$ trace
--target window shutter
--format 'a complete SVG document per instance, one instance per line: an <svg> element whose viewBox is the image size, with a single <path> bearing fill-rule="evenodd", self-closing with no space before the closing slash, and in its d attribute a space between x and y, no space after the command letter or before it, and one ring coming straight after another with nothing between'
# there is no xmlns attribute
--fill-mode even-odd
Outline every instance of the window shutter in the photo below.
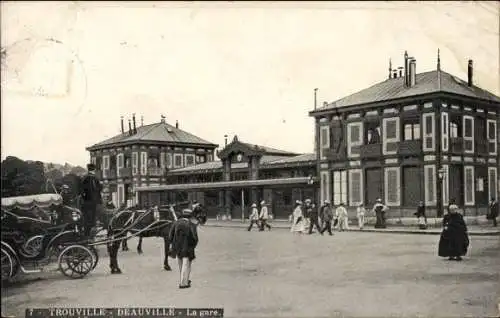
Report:
<svg viewBox="0 0 500 318"><path fill-rule="evenodd" d="M474 167L472 166L464 166L464 190L465 196L464 201L465 205L474 205L475 203L475 184Z"/></svg>
<svg viewBox="0 0 500 318"><path fill-rule="evenodd" d="M442 146L442 150L446 153L449 149L449 120L448 113L444 112L442 113L441 124Z"/></svg>
<svg viewBox="0 0 500 318"><path fill-rule="evenodd" d="M355 170L349 170L349 183L350 187L349 192L350 193L349 197L350 205L354 206L358 205L363 202L362 183L362 170L357 169Z"/></svg>

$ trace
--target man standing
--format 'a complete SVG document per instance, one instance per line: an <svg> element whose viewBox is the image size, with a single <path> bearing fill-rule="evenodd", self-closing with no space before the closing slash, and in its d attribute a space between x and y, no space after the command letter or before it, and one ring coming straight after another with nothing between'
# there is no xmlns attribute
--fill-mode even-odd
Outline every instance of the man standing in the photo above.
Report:
<svg viewBox="0 0 500 318"><path fill-rule="evenodd" d="M330 201L325 200L324 203L322 214L322 219L324 223L324 228L320 231L322 235L325 231L329 231L329 235L333 235L332 230L332 225L331 223L333 219L333 211L330 205Z"/></svg>
<svg viewBox="0 0 500 318"><path fill-rule="evenodd" d="M381 199L379 197L376 202L373 208L373 210L376 214L376 223L374 227L377 228L386 228L385 217L385 211L387 210L387 206L383 204Z"/></svg>
<svg viewBox="0 0 500 318"><path fill-rule="evenodd" d="M248 231L251 231L252 228L255 223L259 228L258 221L259 217L259 213L257 207L257 206L254 202L251 207L251 213L249 217L250 221L250 224L248 228Z"/></svg>
<svg viewBox="0 0 500 318"><path fill-rule="evenodd" d="M346 208L345 207L343 202L342 201L338 207L337 206L336 212L336 216L338 220L339 231L349 230L348 223L348 213Z"/></svg>
<svg viewBox="0 0 500 318"><path fill-rule="evenodd" d="M264 227L267 227L270 231L271 229L271 227L267 222L269 215L268 216L268 211L265 200L261 201L261 209L259 217L261 223L260 230L260 231L264 231Z"/></svg>
<svg viewBox="0 0 500 318"><path fill-rule="evenodd" d="M92 228L95 227L96 223L97 210L102 200L101 195L102 187L100 182L95 175L96 168L94 164L87 164L88 174L83 178L81 187L82 207L81 207L83 216L84 226L84 232L85 236L89 237Z"/></svg>
<svg viewBox="0 0 500 318"><path fill-rule="evenodd" d="M495 198L492 198L489 207L489 213L487 218L492 220L493 222L493 226L496 227L497 227L497 218L499 214L499 205Z"/></svg>
<svg viewBox="0 0 500 318"><path fill-rule="evenodd" d="M172 245L171 251L178 260L180 275L180 279L179 288L182 289L191 287L191 282L190 277L192 261L195 259L195 249L198 243L198 238L196 225L191 221L192 211L188 209L184 209L182 212L181 217L173 223L169 233L169 240Z"/></svg>
<svg viewBox="0 0 500 318"><path fill-rule="evenodd" d="M312 203L310 203L308 207L307 207L310 220L309 231L308 235L309 234L312 234L313 227L315 226L319 234L322 234L320 225L319 224L318 216L318 212L315 205Z"/></svg>

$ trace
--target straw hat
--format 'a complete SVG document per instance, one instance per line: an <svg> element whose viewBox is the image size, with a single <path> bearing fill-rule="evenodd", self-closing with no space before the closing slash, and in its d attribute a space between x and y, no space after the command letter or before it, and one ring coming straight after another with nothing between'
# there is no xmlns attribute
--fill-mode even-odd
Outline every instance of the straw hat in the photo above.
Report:
<svg viewBox="0 0 500 318"><path fill-rule="evenodd" d="M253 208L257 207L258 206L254 203L250 206Z"/></svg>

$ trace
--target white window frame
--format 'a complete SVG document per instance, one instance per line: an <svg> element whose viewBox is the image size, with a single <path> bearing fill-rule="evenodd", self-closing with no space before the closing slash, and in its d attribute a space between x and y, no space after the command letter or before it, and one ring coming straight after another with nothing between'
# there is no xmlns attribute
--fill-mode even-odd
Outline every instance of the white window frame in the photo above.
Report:
<svg viewBox="0 0 500 318"><path fill-rule="evenodd" d="M124 154L122 153L118 154L117 153L116 160L116 165L117 173L117 177L120 177L120 169L124 167Z"/></svg>
<svg viewBox="0 0 500 318"><path fill-rule="evenodd" d="M148 155L147 157L148 153L146 152L141 152L140 169L141 175L146 175L147 173Z"/></svg>
<svg viewBox="0 0 500 318"><path fill-rule="evenodd" d="M442 112L441 121L441 126L442 146L442 151L447 152L449 151L449 114L445 112Z"/></svg>
<svg viewBox="0 0 500 318"><path fill-rule="evenodd" d="M475 183L475 171L474 166L464 166L463 172L464 174L464 184L463 182L464 188L464 205L474 205L475 203L475 190L476 192ZM471 176L472 174L471 182L472 196L472 200L468 201L467 201L467 171L472 171Z"/></svg>
<svg viewBox="0 0 500 318"><path fill-rule="evenodd" d="M96 162L97 160L95 156L92 156L91 159L91 163L95 165L96 165Z"/></svg>
<svg viewBox="0 0 500 318"><path fill-rule="evenodd" d="M172 154L170 153L166 153L166 156L167 160L166 165L167 169L171 169L173 167Z"/></svg>
<svg viewBox="0 0 500 318"><path fill-rule="evenodd" d="M165 168L165 156L166 156L165 152L160 152L160 168L163 169Z"/></svg>
<svg viewBox="0 0 500 318"><path fill-rule="evenodd" d="M401 204L401 174L400 167L389 167L384 169L384 184L385 204L388 206L400 206ZM389 180L388 175L390 171L395 171L397 176L397 183L396 187L397 195L397 200L393 202L389 202Z"/></svg>
<svg viewBox="0 0 500 318"><path fill-rule="evenodd" d="M105 155L101 158L103 158L103 173L103 178L107 178L108 176L110 165L110 157L109 155Z"/></svg>
<svg viewBox="0 0 500 318"><path fill-rule="evenodd" d="M437 202L437 183L436 166L434 165L424 165L424 193L425 205L428 206L436 206ZM429 200L429 193L428 182L429 184L428 175L428 170L432 170L433 182L432 186L433 190L433 200Z"/></svg>
<svg viewBox="0 0 500 318"><path fill-rule="evenodd" d="M341 203L347 204L348 202L348 186L347 170L335 170L332 174L332 186L331 190L332 204L337 205ZM340 187L339 201L335 201L335 185L337 179ZM335 177L337 176L338 178Z"/></svg>
<svg viewBox="0 0 500 318"><path fill-rule="evenodd" d="M357 154L352 154L351 149L352 151L352 147L361 146L363 143L363 136L364 132L363 129L363 122L355 122L347 124L347 153L349 158L357 158L361 155L359 153ZM359 140L357 141L352 141L351 138L351 131L352 127L359 127Z"/></svg>
<svg viewBox="0 0 500 318"><path fill-rule="evenodd" d="M329 200L330 192L329 188L330 184L330 180L329 178L330 174L329 171L321 171L320 174L320 188L321 198L321 202L324 202L325 200Z"/></svg>
<svg viewBox="0 0 500 318"><path fill-rule="evenodd" d="M489 154L495 156L496 156L498 150L497 143L497 133L498 135L497 126L497 121L493 119L487 119L487 134L488 144ZM494 125L494 130L495 134L494 135L494 139L490 139L489 137L490 133L489 126L490 128L490 123L493 123ZM489 143L493 143L494 145L494 149L492 152L489 148Z"/></svg>
<svg viewBox="0 0 500 318"><path fill-rule="evenodd" d="M183 166L183 155L179 153L175 153L174 155L174 159L173 164L174 168L179 168ZM176 158L179 157L181 158L181 164L179 165L176 164Z"/></svg>
<svg viewBox="0 0 500 318"><path fill-rule="evenodd" d="M387 145L388 143L392 143L399 142L400 140L400 118L398 117L391 117L389 118L384 118L383 121L382 131L383 133L383 146L382 150L384 155L389 155L398 153L397 152L397 147L396 149L392 151L388 151L387 149ZM392 138L388 138L387 135L387 124L390 122L395 122L396 124L396 137Z"/></svg>
<svg viewBox="0 0 500 318"><path fill-rule="evenodd" d="M462 122L462 128L463 148L464 153L471 154L473 154L475 149L474 142L474 137L475 133L474 128L475 124L474 121L474 117L469 115L463 115ZM471 120L471 136L466 136L466 120L470 120L469 119ZM465 141L471 141L472 149L466 149L465 146L466 145Z"/></svg>
<svg viewBox="0 0 500 318"><path fill-rule="evenodd" d="M488 196L488 200L490 200L493 196L497 201L498 199L498 193L499 193L498 189L499 185L498 178L498 169L495 167L489 167L488 170L488 191L489 195ZM492 197L491 184L494 184L495 186L495 190ZM495 178L494 179L492 183L491 176L491 171L494 171Z"/></svg>
<svg viewBox="0 0 500 318"><path fill-rule="evenodd" d="M188 162L187 158L190 157L193 159L193 164L192 162L191 167L192 165L196 165L196 158L194 154L185 154L184 156L184 160L185 166L189 165L186 163Z"/></svg>
<svg viewBox="0 0 500 318"><path fill-rule="evenodd" d="M348 193L349 205L352 206L358 206L359 204L364 202L364 197L363 174L363 170L361 169L350 169L349 171L348 186ZM360 201L354 201L352 197L353 191L353 182L352 182L354 178L352 177L354 173L358 173L360 177L359 176L360 183L359 187L360 195Z"/></svg>
<svg viewBox="0 0 500 318"><path fill-rule="evenodd" d="M125 201L125 191L124 184L118 184L117 187L117 197L118 207L122 205Z"/></svg>
<svg viewBox="0 0 500 318"><path fill-rule="evenodd" d="M322 160L327 158L326 157L324 153L324 150L330 148L330 126L324 125L322 126L320 126L320 156ZM327 131L326 132L325 136L326 140L323 140L323 131Z"/></svg>
<svg viewBox="0 0 500 318"><path fill-rule="evenodd" d="M448 206L449 202L449 166L447 165L442 165L442 166L444 172L442 182L442 198L443 204L444 206Z"/></svg>
<svg viewBox="0 0 500 318"><path fill-rule="evenodd" d="M139 162L139 156L138 152L133 152L132 155L132 175L135 176L139 173L139 168L138 170Z"/></svg>
<svg viewBox="0 0 500 318"><path fill-rule="evenodd" d="M422 130L422 147L423 151L435 151L435 114L433 113L424 113L422 116L422 126L421 124ZM431 122L432 124L431 133L427 133L427 117L429 117L432 119ZM432 138L432 145L431 147L427 147L427 138Z"/></svg>

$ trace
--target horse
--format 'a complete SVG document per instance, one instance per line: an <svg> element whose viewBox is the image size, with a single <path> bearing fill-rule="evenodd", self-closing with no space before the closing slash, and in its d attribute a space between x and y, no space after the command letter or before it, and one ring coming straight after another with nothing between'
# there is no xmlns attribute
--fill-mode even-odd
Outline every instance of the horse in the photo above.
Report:
<svg viewBox="0 0 500 318"><path fill-rule="evenodd" d="M164 241L164 260L163 267L167 272L172 270L168 262L170 244L169 235L173 222L179 218L181 214L174 210L174 205L167 205L165 206L155 207L144 211L138 210L127 209L117 212L111 219L108 226L107 233L108 241L107 246L110 263L111 274L121 274L122 272L118 264L118 252L121 244L126 237L128 232L139 237L139 241L138 250L142 250L142 238L147 237L161 237ZM202 207L198 206L193 209L192 217L196 220L198 224L205 225L207 218L206 213Z"/></svg>

